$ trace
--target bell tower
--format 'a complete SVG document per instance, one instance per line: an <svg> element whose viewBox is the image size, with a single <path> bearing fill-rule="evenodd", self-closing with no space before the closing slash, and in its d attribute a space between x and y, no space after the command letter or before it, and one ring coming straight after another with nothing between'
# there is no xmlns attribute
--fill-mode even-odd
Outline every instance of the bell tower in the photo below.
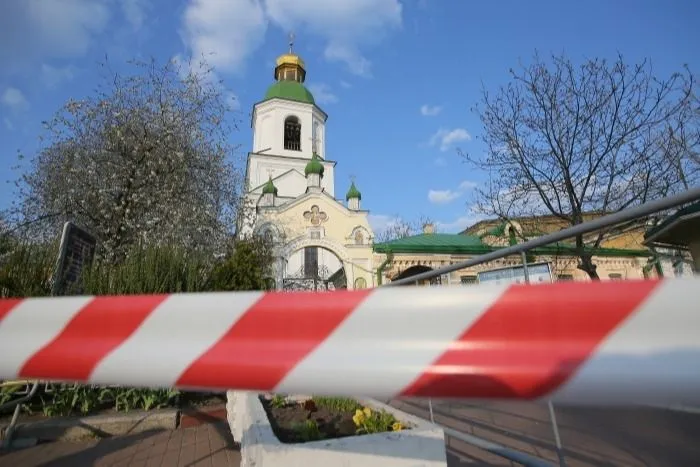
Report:
<svg viewBox="0 0 700 467"><path fill-rule="evenodd" d="M305 86L306 74L306 67L302 58L294 52L294 34L289 35L289 51L277 57L274 72L274 83L268 88L263 101L255 104L252 121L253 135L253 152L271 154L293 158L311 159L315 151L321 159L325 159L325 126L327 115L316 104L313 95Z"/></svg>

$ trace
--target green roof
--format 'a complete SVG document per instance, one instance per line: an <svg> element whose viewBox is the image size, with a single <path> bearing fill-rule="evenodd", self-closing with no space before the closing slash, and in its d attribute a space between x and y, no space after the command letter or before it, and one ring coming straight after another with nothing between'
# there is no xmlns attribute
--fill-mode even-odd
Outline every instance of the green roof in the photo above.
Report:
<svg viewBox="0 0 700 467"><path fill-rule="evenodd" d="M504 247L485 245L478 236L461 234L421 234L374 245L374 251L380 253L411 253L418 254L425 253L448 254L483 254L499 250ZM598 256L625 257L647 257L651 255L650 250L639 250L604 248L593 249L589 247L588 251ZM576 255L576 248L570 244L560 243L537 248L528 251L528 254L545 255Z"/></svg>
<svg viewBox="0 0 700 467"><path fill-rule="evenodd" d="M346 201L352 198L356 198L360 200L361 200L361 194L354 184L354 182L352 182L350 187L346 195Z"/></svg>
<svg viewBox="0 0 700 467"><path fill-rule="evenodd" d="M272 180L272 179L271 175L269 179L263 187L262 192L264 194L273 194L276 196L278 192L278 190L275 186Z"/></svg>
<svg viewBox="0 0 700 467"><path fill-rule="evenodd" d="M320 160L320 157L314 152L311 159L307 164L305 168L305 175L314 174L318 174L321 176L323 176L325 169L323 165Z"/></svg>
<svg viewBox="0 0 700 467"><path fill-rule="evenodd" d="M294 81L279 81L271 85L268 89L265 95L265 100L276 98L278 98L311 104L315 104L314 98L310 91L301 83Z"/></svg>
<svg viewBox="0 0 700 467"><path fill-rule="evenodd" d="M671 231L682 225L683 222L695 217L700 213L700 201L689 205L679 210L666 218L659 224L645 232L644 237L646 242L652 242L662 234L666 234L671 233L671 237L673 235ZM686 230L690 230L687 227Z"/></svg>

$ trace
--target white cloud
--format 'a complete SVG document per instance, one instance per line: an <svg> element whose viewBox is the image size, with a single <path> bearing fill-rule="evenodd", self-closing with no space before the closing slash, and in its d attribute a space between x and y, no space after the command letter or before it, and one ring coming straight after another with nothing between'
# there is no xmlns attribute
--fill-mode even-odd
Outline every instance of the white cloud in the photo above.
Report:
<svg viewBox="0 0 700 467"><path fill-rule="evenodd" d="M288 0L191 0L186 7L182 20L182 36L188 51L195 56L217 54L207 60L218 69L231 72L239 70L248 56L262 44L268 23L287 31L294 30L305 38L306 34L319 36L325 44L323 56L330 61L341 61L355 74L366 77L371 76L371 63L361 52L362 48L376 43L391 30L400 27L402 22L402 7L398 0Z"/></svg>
<svg viewBox="0 0 700 467"><path fill-rule="evenodd" d="M477 185L477 183L472 181L466 180L462 182L461 182L459 186L459 190L466 191L475 188Z"/></svg>
<svg viewBox="0 0 700 467"><path fill-rule="evenodd" d="M442 106L431 106L426 104L421 106L420 111L421 115L426 116L435 116L439 114L442 110Z"/></svg>
<svg viewBox="0 0 700 467"><path fill-rule="evenodd" d="M14 131L15 127L11 120L9 118L5 117L3 118L3 122L8 131Z"/></svg>
<svg viewBox="0 0 700 467"><path fill-rule="evenodd" d="M361 54L361 48L376 43L392 30L402 26L402 4L397 0L265 0L266 10L271 20L277 25L287 30L296 29L320 36L326 42L324 55L328 60L343 62L354 74L367 77L371 75L371 62Z"/></svg>
<svg viewBox="0 0 700 467"><path fill-rule="evenodd" d="M477 184L466 180L460 183L457 190L448 189L442 190L436 190L430 189L428 192L428 200L434 204L447 204L462 196L467 191L474 188Z"/></svg>
<svg viewBox="0 0 700 467"><path fill-rule="evenodd" d="M63 67L55 67L46 64L42 64L41 69L41 73L42 81L50 88L56 87L63 82L69 81L73 79L75 74L74 68L69 66Z"/></svg>
<svg viewBox="0 0 700 467"><path fill-rule="evenodd" d="M463 141L467 141L471 140L471 136L463 127L450 130L446 129L440 129L430 138L430 145L439 145L441 151L446 151L454 144Z"/></svg>
<svg viewBox="0 0 700 467"><path fill-rule="evenodd" d="M468 227L483 219L483 217L475 213L471 213L466 215L460 216L453 220L445 222L440 221L436 222L436 227L440 232L447 233L458 233L464 230Z"/></svg>
<svg viewBox="0 0 700 467"><path fill-rule="evenodd" d="M13 87L7 87L0 98L0 102L5 106L13 110L25 110L29 107L29 103L22 92L18 89Z"/></svg>
<svg viewBox="0 0 700 467"><path fill-rule="evenodd" d="M450 190L432 190L432 189L428 191L428 197L429 201L435 204L445 204L450 202L458 198L462 193Z"/></svg>
<svg viewBox="0 0 700 467"><path fill-rule="evenodd" d="M368 221L370 225L375 233L384 231L399 222L399 218L395 216L384 215L378 214L368 214Z"/></svg>
<svg viewBox="0 0 700 467"><path fill-rule="evenodd" d="M91 45L95 36L105 30L109 19L109 10L105 2L97 2L90 0L3 0L0 4L0 62L5 72L11 72L45 58L70 58L84 55Z"/></svg>
<svg viewBox="0 0 700 467"><path fill-rule="evenodd" d="M447 165L447 162L445 158L443 157L439 157L435 159L435 165L440 166L438 167L443 167Z"/></svg>
<svg viewBox="0 0 700 467"><path fill-rule="evenodd" d="M349 82L342 80L340 82L341 87L345 88L347 89L352 87L352 86Z"/></svg>
<svg viewBox="0 0 700 467"><path fill-rule="evenodd" d="M150 9L151 5L148 0L121 0L121 7L123 15L134 31L137 31L141 29L145 20L146 14L146 10Z"/></svg>
<svg viewBox="0 0 700 467"><path fill-rule="evenodd" d="M322 83L317 83L309 85L309 89L312 93L316 101L321 104L329 104L337 102L338 100L337 96L331 92L330 86Z"/></svg>
<svg viewBox="0 0 700 467"><path fill-rule="evenodd" d="M330 61L337 61L345 63L349 71L355 75L367 78L372 77L371 66L371 62L361 54L355 46L331 42L326 48L324 52L325 58Z"/></svg>
<svg viewBox="0 0 700 467"><path fill-rule="evenodd" d="M262 44L267 26L262 4L256 0L193 0L188 3L183 16L183 28L181 34L188 50L194 59L195 63L203 57L209 65L215 66L219 71L235 72L241 71L244 61L258 46Z"/></svg>

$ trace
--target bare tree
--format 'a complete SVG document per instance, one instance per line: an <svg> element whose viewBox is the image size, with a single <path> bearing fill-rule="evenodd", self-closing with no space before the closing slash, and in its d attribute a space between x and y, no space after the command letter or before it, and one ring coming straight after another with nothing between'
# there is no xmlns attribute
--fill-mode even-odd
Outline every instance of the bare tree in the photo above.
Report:
<svg viewBox="0 0 700 467"><path fill-rule="evenodd" d="M648 200L669 194L697 182L697 160L689 157L688 148L693 145L687 131L693 124L692 94L693 78L689 72L672 74L666 81L653 77L651 65L646 61L630 66L620 56L613 62L593 58L578 66L563 56L554 56L548 64L536 55L532 64L511 71L512 81L493 95L485 90L476 110L482 119L488 152L484 157L463 156L475 166L489 172L489 182L476 192L477 206L482 213L507 219L519 216L553 215L569 225L582 224L586 213L611 213ZM590 248L598 247L609 232L601 232L592 238L576 237L576 245L579 267L593 279L598 279Z"/></svg>
<svg viewBox="0 0 700 467"><path fill-rule="evenodd" d="M210 79L212 70L203 63L196 69L170 61L163 65L151 62L131 62L136 72L127 76L111 71L107 63L103 64L104 82L94 96L67 102L45 126L48 132L46 143L34 158L30 170L21 179L16 212L32 234L55 234L65 220L73 220L97 235L106 257L118 258L133 243L180 245L189 248L215 248L234 230L240 175L230 160L231 154L228 137L235 124L229 115L231 109L222 86Z"/></svg>
<svg viewBox="0 0 700 467"><path fill-rule="evenodd" d="M397 216L387 226L375 235L374 243L383 243L420 234L423 232L423 227L427 224L435 224L428 216L420 216L417 220L409 221Z"/></svg>

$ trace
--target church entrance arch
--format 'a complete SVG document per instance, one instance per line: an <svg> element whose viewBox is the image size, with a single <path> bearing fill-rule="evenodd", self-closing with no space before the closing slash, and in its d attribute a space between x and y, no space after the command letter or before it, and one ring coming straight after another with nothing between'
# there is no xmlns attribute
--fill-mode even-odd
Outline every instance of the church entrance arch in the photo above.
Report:
<svg viewBox="0 0 700 467"><path fill-rule="evenodd" d="M423 265L415 265L408 268L391 279L394 281L407 278L423 273L434 270L431 267ZM441 285L441 280L440 276L437 276L427 280L419 280L417 285Z"/></svg>
<svg viewBox="0 0 700 467"><path fill-rule="evenodd" d="M294 291L312 290L314 291L347 289L347 278L343 261L330 249L314 245L310 245L299 248L287 257L285 272L283 278L283 290Z"/></svg>

